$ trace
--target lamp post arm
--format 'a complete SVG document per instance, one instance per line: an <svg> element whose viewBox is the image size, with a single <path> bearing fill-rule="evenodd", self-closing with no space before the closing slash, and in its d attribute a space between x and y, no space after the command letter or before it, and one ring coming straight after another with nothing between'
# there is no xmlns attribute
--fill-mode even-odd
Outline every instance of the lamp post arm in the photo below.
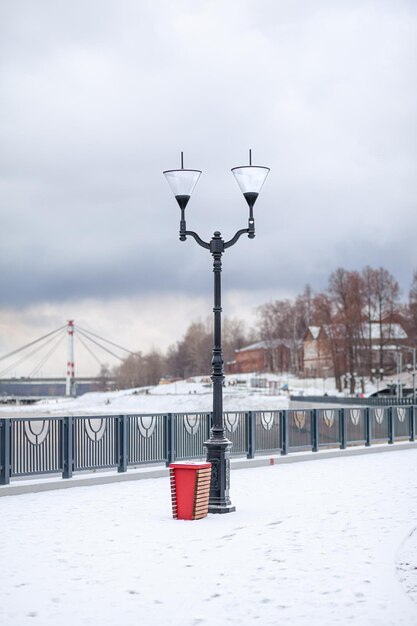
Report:
<svg viewBox="0 0 417 626"><path fill-rule="evenodd" d="M202 247L207 249L211 249L211 245L200 238L198 234L193 231L184 230L180 232L180 240L185 241L187 236L192 236L198 244ZM243 234L248 234L249 238L255 237L250 228L238 230L236 233L229 241L224 243L223 246L224 249L228 248L234 245L239 239Z"/></svg>
<svg viewBox="0 0 417 626"><path fill-rule="evenodd" d="M192 236L199 245L204 248L209 249L210 249L210 243L208 243L201 239L197 233L193 231L184 230L180 230L180 238L181 242L186 240L187 236Z"/></svg>
<svg viewBox="0 0 417 626"><path fill-rule="evenodd" d="M225 249L230 247L234 245L239 239L243 234L249 234L249 229L242 229L238 231L237 231L235 235L228 241L224 243L224 247Z"/></svg>
<svg viewBox="0 0 417 626"><path fill-rule="evenodd" d="M179 235L180 241L185 241L187 238L187 236L192 236L198 244L202 247L206 249L210 249L210 244L201 239L197 233L193 231L186 230L185 207L181 207L181 211L180 228Z"/></svg>
<svg viewBox="0 0 417 626"><path fill-rule="evenodd" d="M224 247L225 249L230 247L234 245L243 234L248 234L248 237L251 239L255 237L255 224L252 209L250 209L250 213L248 223L248 228L238 230L234 236L227 242L225 242Z"/></svg>

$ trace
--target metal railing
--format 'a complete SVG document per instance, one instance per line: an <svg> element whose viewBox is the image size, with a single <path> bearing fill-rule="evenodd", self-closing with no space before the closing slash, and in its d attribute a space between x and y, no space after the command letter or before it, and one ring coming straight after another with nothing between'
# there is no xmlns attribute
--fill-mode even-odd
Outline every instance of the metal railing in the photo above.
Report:
<svg viewBox="0 0 417 626"><path fill-rule="evenodd" d="M0 419L0 485L7 485L12 478L36 475L59 474L66 480L79 471L114 468L123 473L131 467L143 464L162 463L168 464L176 460L199 458L205 458L204 442L210 437L211 413L170 413L166 414L147 414L63 417L7 418ZM415 440L416 406L360 407L328 408L293 410L225 412L224 419L226 437L233 443L231 455L251 458L268 453L288 454L294 451L310 450L314 452L331 447L343 449L350 445L369 445L383 442L392 444L396 441Z"/></svg>
<svg viewBox="0 0 417 626"><path fill-rule="evenodd" d="M364 398L356 397L334 396L318 395L311 396L307 395L290 395L290 400L296 402L304 402L308 403L345 405L370 406L381 406L385 407L394 406L413 406L413 397L382 396L368 397Z"/></svg>

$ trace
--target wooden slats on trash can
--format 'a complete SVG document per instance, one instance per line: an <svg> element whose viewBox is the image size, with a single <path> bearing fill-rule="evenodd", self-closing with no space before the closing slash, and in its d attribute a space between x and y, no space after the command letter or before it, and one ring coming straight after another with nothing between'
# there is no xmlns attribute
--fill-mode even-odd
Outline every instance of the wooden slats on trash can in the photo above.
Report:
<svg viewBox="0 0 417 626"><path fill-rule="evenodd" d="M178 463L170 465L170 484L171 490L172 512L174 519L188 519L197 520L206 517L208 513L208 509L211 475L211 465L207 463L201 463L202 467L198 467L199 464L195 463L183 464Z"/></svg>
<svg viewBox="0 0 417 626"><path fill-rule="evenodd" d="M170 479L171 491L172 511L173 517L174 519L178 519L178 511L177 500L176 491L175 476L174 469L170 468Z"/></svg>
<svg viewBox="0 0 417 626"><path fill-rule="evenodd" d="M211 474L211 467L197 470L195 489L193 517L194 520L200 519L208 515L208 509Z"/></svg>

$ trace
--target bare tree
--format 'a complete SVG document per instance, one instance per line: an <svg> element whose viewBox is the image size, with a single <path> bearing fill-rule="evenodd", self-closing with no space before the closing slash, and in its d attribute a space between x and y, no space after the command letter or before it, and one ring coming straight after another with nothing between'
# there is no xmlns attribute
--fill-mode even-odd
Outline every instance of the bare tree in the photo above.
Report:
<svg viewBox="0 0 417 626"><path fill-rule="evenodd" d="M367 314L369 326L369 334L371 337L373 326L378 330L374 333L374 337L377 341L379 350L379 367L384 369L384 351L387 345L396 340L393 323L397 322L398 314L398 302L400 293L399 284L390 272L384 268L373 269L368 266L362 272L366 285L367 310ZM372 336L370 342L371 358L369 367L372 368Z"/></svg>
<svg viewBox="0 0 417 626"><path fill-rule="evenodd" d="M376 314L375 287L376 282L375 270L369 266L366 266L362 271L362 275L364 283L365 314L367 321L366 343L367 363L368 370L372 375L373 355L373 345L372 326L372 322L375 318Z"/></svg>
<svg viewBox="0 0 417 626"><path fill-rule="evenodd" d="M311 286L306 283L303 294L297 298L301 300L303 304L303 308L304 310L303 315L306 328L312 324L313 310L313 305L314 295Z"/></svg>
<svg viewBox="0 0 417 626"><path fill-rule="evenodd" d="M108 388L108 383L110 376L111 378L111 373L108 364L101 364L100 369L98 376L99 380L98 385L98 390L101 391L106 391Z"/></svg>
<svg viewBox="0 0 417 626"><path fill-rule="evenodd" d="M297 373L302 369L301 352L302 340L309 325L324 326L329 344L337 387L341 389L341 377L346 372L371 373L375 343L375 336L379 336L379 360L382 368L384 364L384 345L392 340L395 319L400 311L398 282L385 268L374 269L368 266L360 272L339 268L329 276L328 291L315 295L308 284L297 298L277 300L258 307L258 322L256 328L248 331L242 320L225 318L223 324L223 347L225 362L234 359L234 351L260 339L269 344L269 369L276 372L279 368L278 353L275 340L281 340L290 351L292 372ZM213 344L212 321L205 322L194 322L190 324L183 338L170 346L165 357L155 351L128 357L114 372L119 384L125 386L139 386L156 384L163 374L180 378L209 374ZM415 271L406 313L406 317L413 336L417 341L417 271ZM373 334L372 329L378 325L378 335ZM351 383L351 392L355 391L353 377Z"/></svg>
<svg viewBox="0 0 417 626"><path fill-rule="evenodd" d="M198 322L190 325L183 340L185 345L186 371L186 376L201 375L210 373L210 366L212 351L212 346L213 342L211 329L209 325Z"/></svg>
<svg viewBox="0 0 417 626"><path fill-rule="evenodd" d="M346 356L346 371L352 374L357 371L363 373L364 365L361 358L361 348L363 344L363 321L364 299L364 281L358 271L348 271L342 268L339 268L331 274L329 281L329 292L335 311L334 321L344 345L344 352ZM350 380L350 390L353 394L355 390L355 383L353 375Z"/></svg>
<svg viewBox="0 0 417 626"><path fill-rule="evenodd" d="M414 345L417 343L417 270L415 270L413 274L412 282L409 294L409 298L408 305L406 313L410 337Z"/></svg>
<svg viewBox="0 0 417 626"><path fill-rule="evenodd" d="M327 343L331 356L336 385L339 391L342 391L342 385L341 376L346 370L346 363L344 347L344 329L335 323L335 308L329 294L325 293L319 293L313 298L312 305L312 324L323 328L327 339Z"/></svg>
<svg viewBox="0 0 417 626"><path fill-rule="evenodd" d="M186 378L190 376L208 374L210 373L210 368L212 345L212 334L209 322L206 325L201 322L192 322L188 328L182 340L169 348L167 359L167 373L172 376Z"/></svg>
<svg viewBox="0 0 417 626"><path fill-rule="evenodd" d="M158 384L164 369L163 357L157 351L153 351L145 355L140 352L136 354L128 356L119 366L114 369L114 374L119 388L131 388L155 385Z"/></svg>
<svg viewBox="0 0 417 626"><path fill-rule="evenodd" d="M144 363L144 372L145 386L155 385L158 384L161 378L165 371L165 358L156 350L152 350L152 351L144 355L143 359Z"/></svg>
<svg viewBox="0 0 417 626"><path fill-rule="evenodd" d="M268 355L270 360L270 368L273 372L278 370L278 364L276 361L277 354L273 347L275 340L279 339L285 341L290 350L291 356L292 372L297 373L301 370L301 342L306 330L308 326L308 318L309 312L306 300L304 294L293 300L279 300L263 305L258 308L258 314L259 320L258 325L260 337L270 346Z"/></svg>
<svg viewBox="0 0 417 626"><path fill-rule="evenodd" d="M237 318L229 318L225 317L222 330L222 340L224 357L225 363L233 360L235 351L244 347L250 343L252 338L250 336L247 330L245 322Z"/></svg>
<svg viewBox="0 0 417 626"><path fill-rule="evenodd" d="M176 344L172 345L168 349L167 354L165 362L165 370L167 375L174 378L185 378L186 363L185 360L185 346L183 342L177 342Z"/></svg>
<svg viewBox="0 0 417 626"><path fill-rule="evenodd" d="M183 338L174 345L169 347L165 361L166 367L166 373L171 376L183 378L200 375L209 375L211 371L211 364L213 344L213 330L211 317L205 323L199 322L194 322L190 324ZM222 344L225 363L233 359L235 350L244 347L253 339L253 335L247 332L245 324L242 320L235 318L231 319L225 318L223 323L222 334Z"/></svg>

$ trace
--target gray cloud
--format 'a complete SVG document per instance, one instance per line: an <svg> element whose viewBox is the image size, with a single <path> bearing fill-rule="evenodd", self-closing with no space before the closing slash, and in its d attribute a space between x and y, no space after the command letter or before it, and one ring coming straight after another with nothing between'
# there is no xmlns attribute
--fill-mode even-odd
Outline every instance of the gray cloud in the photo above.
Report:
<svg viewBox="0 0 417 626"><path fill-rule="evenodd" d="M204 170L188 209L188 225L207 238L218 228L228 237L246 224L246 207L229 169L246 161L248 147L253 147L255 160L271 167L271 173L256 207L257 239L242 241L225 255L225 289L295 294L308 282L317 288L324 286L329 273L338 266L384 265L396 275L405 290L417 263L416 248L411 236L417 226L415 209L416 123L415 45L416 7L414 2L258 2L148 2L17 2L1 5L0 146L1 293L3 306L82 299L165 294L202 294L211 289L210 257L192 242L178 243L178 210L161 170L178 165L180 149L185 151L186 165Z"/></svg>

